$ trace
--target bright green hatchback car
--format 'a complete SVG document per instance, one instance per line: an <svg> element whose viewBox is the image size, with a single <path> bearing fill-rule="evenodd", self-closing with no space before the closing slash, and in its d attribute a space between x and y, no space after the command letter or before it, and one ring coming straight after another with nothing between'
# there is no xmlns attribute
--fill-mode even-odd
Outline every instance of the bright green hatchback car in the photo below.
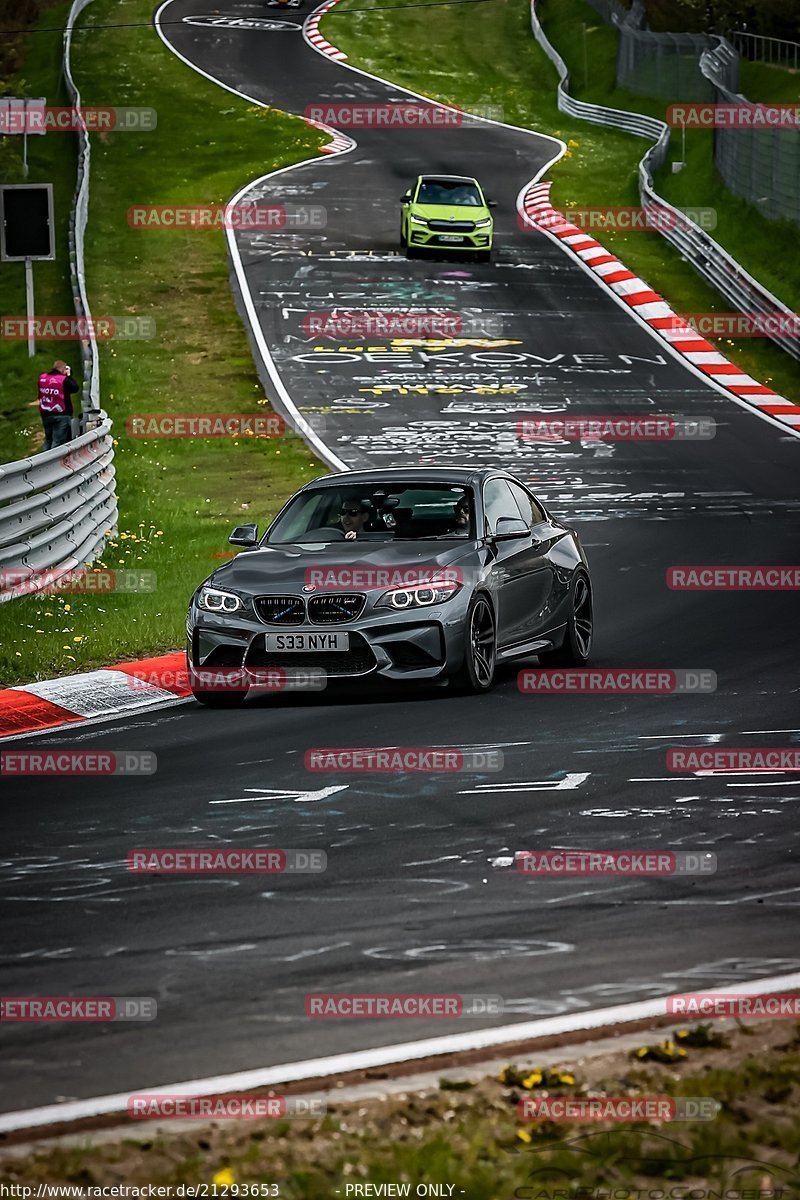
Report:
<svg viewBox="0 0 800 1200"><path fill-rule="evenodd" d="M487 262L491 256L493 232L493 219L489 210L495 202L487 201L477 180L471 177L436 175L421 175L401 199L400 242L408 257L413 257L417 250L432 249L454 249L466 251Z"/></svg>

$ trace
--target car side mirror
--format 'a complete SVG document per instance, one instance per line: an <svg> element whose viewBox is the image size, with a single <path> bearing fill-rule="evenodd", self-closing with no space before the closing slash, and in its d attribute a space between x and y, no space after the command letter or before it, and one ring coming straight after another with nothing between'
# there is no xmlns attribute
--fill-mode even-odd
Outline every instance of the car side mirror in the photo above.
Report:
<svg viewBox="0 0 800 1200"><path fill-rule="evenodd" d="M406 203L410 202L411 198L411 191L407 191L401 198L401 203Z"/></svg>
<svg viewBox="0 0 800 1200"><path fill-rule="evenodd" d="M489 200L488 202L487 200L487 207L492 208L496 208L497 206L497 202L493 200Z"/></svg>
<svg viewBox="0 0 800 1200"><path fill-rule="evenodd" d="M254 546L258 543L258 524L245 524L234 528L228 540L230 544L250 548Z"/></svg>
<svg viewBox="0 0 800 1200"><path fill-rule="evenodd" d="M520 518L508 517L499 517L496 523L494 538L495 541L502 541L515 539L528 538L531 534L531 529L527 525L525 521Z"/></svg>

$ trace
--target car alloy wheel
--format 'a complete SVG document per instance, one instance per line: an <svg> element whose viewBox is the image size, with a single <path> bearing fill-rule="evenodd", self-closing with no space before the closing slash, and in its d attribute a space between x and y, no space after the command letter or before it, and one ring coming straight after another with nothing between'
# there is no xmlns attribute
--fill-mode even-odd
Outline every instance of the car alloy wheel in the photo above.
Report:
<svg viewBox="0 0 800 1200"><path fill-rule="evenodd" d="M493 683L496 665L496 628L494 614L488 599L480 594L472 600L466 621L465 661L457 681L461 686L472 692L484 692L489 690Z"/></svg>
<svg viewBox="0 0 800 1200"><path fill-rule="evenodd" d="M543 665L566 665L579 666L585 664L589 659L593 637L593 603L591 587L587 576L580 571L575 574L572 589L572 602L563 643L557 649L540 653L538 658Z"/></svg>

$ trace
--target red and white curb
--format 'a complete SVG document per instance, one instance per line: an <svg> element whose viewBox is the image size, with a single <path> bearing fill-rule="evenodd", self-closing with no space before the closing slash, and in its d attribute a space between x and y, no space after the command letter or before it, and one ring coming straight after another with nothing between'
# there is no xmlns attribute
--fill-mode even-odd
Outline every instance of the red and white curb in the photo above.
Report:
<svg viewBox="0 0 800 1200"><path fill-rule="evenodd" d="M120 664L104 669L13 687L0 692L0 738L13 737L78 724L87 720L110 717L175 702L190 696L184 654L180 652L155 658Z"/></svg>
<svg viewBox="0 0 800 1200"><path fill-rule="evenodd" d="M307 124L323 132L327 133L331 137L331 141L320 148L322 153L335 154L348 152L354 148L357 143L346 135L306 116L305 120Z"/></svg>
<svg viewBox="0 0 800 1200"><path fill-rule="evenodd" d="M303 27L303 33L306 40L319 52L337 61L343 61L347 59L347 55L327 41L321 34L319 30L319 22L323 15L337 4L339 0L329 0L329 2L323 5L308 18Z"/></svg>
<svg viewBox="0 0 800 1200"><path fill-rule="evenodd" d="M664 1022L667 1014L666 996L595 1010L566 1014L508 1025L343 1053L337 1055L185 1081L167 1086L143 1087L148 1096L215 1096L306 1081L317 1081L350 1073L447 1056L524 1044L584 1031L588 1033L648 1020ZM0 1115L0 1135L116 1114L125 1115L130 1093L118 1093L87 1099L64 1102ZM800 991L800 973L796 973L704 989L702 996L761 995ZM669 1018L671 1025L682 1023Z"/></svg>
<svg viewBox="0 0 800 1200"><path fill-rule="evenodd" d="M594 238L571 223L550 202L551 181L528 184L517 199L518 212L525 223L536 227L556 239L582 262L597 280L606 286L691 366L736 398L795 431L800 431L800 407L743 372L678 316L662 298Z"/></svg>

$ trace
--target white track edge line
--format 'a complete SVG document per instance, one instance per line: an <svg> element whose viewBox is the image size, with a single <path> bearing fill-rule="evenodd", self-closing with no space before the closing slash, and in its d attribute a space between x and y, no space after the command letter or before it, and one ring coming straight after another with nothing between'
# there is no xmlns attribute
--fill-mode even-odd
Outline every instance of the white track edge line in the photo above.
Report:
<svg viewBox="0 0 800 1200"><path fill-rule="evenodd" d="M225 232L252 332L267 371L280 398L289 413L293 415L303 430L301 435L329 467L344 471L351 469L334 454L299 412L281 379L261 329L234 236L235 231L229 228ZM161 14L174 0L164 0L153 17L153 23L160 38L169 51L187 66L206 79L227 91L261 108L271 107L265 103L223 82L198 67L173 46L161 29ZM235 204L247 191L273 176L313 163L331 161L316 156L266 174L251 181L240 190L228 203ZM314 124L333 138L336 131L321 124ZM355 149L354 141L350 149Z"/></svg>
<svg viewBox="0 0 800 1200"><path fill-rule="evenodd" d="M666 995L659 998L600 1009L450 1035L240 1072L186 1081L177 1084L121 1093L8 1113L0 1115L0 1134L123 1112L131 1095L166 1096L207 1096L325 1077L447 1054L493 1047L578 1031L591 1031L613 1025L666 1016ZM800 971L786 975L737 983L703 990L702 995L748 995L800 989Z"/></svg>

